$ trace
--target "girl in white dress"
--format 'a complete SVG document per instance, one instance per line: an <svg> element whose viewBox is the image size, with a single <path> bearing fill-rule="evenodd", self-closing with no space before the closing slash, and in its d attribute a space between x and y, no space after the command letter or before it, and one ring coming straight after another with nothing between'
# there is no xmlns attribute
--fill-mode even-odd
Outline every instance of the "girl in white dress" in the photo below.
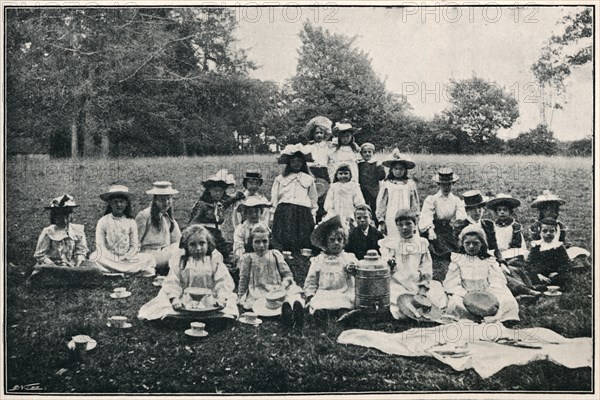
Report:
<svg viewBox="0 0 600 400"><path fill-rule="evenodd" d="M417 186L414 181L407 176L408 170L415 168L415 164L408 156L402 155L396 148L389 157L382 164L389 169L388 176L383 182L378 193L376 210L380 230L387 233L393 240L397 240L399 237L398 231L395 227L395 218L398 211L405 210L409 210L418 213L420 206Z"/></svg>
<svg viewBox="0 0 600 400"><path fill-rule="evenodd" d="M356 206L366 204L358 183L350 180L352 178L350 165L345 162L339 164L335 174L334 183L331 184L325 200L324 207L326 214L322 220L326 220L338 215L342 223L347 232L354 224L354 211Z"/></svg>
<svg viewBox="0 0 600 400"><path fill-rule="evenodd" d="M350 166L352 181L358 182L359 173L358 168L358 161L362 159L360 152L360 148L355 141L354 136L358 130L348 123L339 123L339 122L334 125L333 132L337 137L337 144L335 148L329 156L328 163L328 168L330 181L333 181L335 177L335 173L339 164L346 161Z"/></svg>
<svg viewBox="0 0 600 400"><path fill-rule="evenodd" d="M90 256L90 260L95 261L101 266L111 271L126 273L134 273L143 272L145 276L155 276L156 259L150 254L139 252L140 248L137 226L133 214L128 187L120 185L112 185L108 192L101 194L100 198L108 203L105 215L98 221L96 229L96 251Z"/></svg>

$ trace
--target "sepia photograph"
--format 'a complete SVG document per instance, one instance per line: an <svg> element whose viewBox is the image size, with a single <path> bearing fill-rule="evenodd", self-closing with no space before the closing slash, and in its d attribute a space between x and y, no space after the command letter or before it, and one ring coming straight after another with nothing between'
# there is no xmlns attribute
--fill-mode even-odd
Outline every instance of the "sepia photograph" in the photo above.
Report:
<svg viewBox="0 0 600 400"><path fill-rule="evenodd" d="M595 19L600 11L594 2L296 2L99 1L91 2L3 2L3 158L2 395L6 399L55 398L181 397L432 398L595 398L598 394L595 249L597 74Z"/></svg>

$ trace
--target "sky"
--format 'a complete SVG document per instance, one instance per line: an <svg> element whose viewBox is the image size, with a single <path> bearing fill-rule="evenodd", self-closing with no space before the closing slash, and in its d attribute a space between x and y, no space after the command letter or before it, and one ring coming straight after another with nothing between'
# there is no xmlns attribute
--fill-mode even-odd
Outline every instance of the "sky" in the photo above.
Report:
<svg viewBox="0 0 600 400"><path fill-rule="evenodd" d="M357 37L355 45L369 54L374 71L386 82L387 90L406 95L415 115L430 118L449 106L445 87L450 79L459 80L477 76L496 83L514 95L518 100L520 116L511 129L499 132L500 137L507 139L533 128L540 122L539 105L541 91L530 69L539 56L541 49L553 32L560 33L561 27L557 23L563 16L581 9L574 7L526 7L518 10L513 7L433 7L429 8L333 7L328 8L292 7L236 8L236 16L239 23L237 33L240 48L246 49L250 58L261 67L250 75L261 80L270 80L281 84L294 75L301 43L298 35L306 19L333 32ZM563 109L555 111L552 126L556 138L563 140L574 140L593 134L593 92L592 65L588 64L574 71L567 81L567 101Z"/></svg>

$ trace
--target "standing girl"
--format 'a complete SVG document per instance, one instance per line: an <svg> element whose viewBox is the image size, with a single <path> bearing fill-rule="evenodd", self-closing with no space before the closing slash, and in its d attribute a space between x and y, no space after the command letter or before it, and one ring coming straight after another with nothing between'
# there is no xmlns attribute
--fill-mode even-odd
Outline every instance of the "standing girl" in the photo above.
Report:
<svg viewBox="0 0 600 400"><path fill-rule="evenodd" d="M317 116L310 120L304 129L304 133L307 137L308 143L305 147L306 151L310 152L313 158L313 162L308 163L309 170L315 179L315 183L319 182L324 185L331 183L327 166L328 166L329 156L333 150L333 146L330 139L332 131L332 122L328 118L321 116ZM321 220L325 212L323 208L325 197L327 191L325 190L318 198L318 208L316 216L317 223Z"/></svg>
<svg viewBox="0 0 600 400"><path fill-rule="evenodd" d="M336 215L340 216L343 225L348 233L351 226L354 226L354 210L356 206L364 205L365 203L359 184L351 180L352 176L350 164L343 162L338 165L335 175L334 181L329 188L324 205L325 214L324 219L329 219Z"/></svg>
<svg viewBox="0 0 600 400"><path fill-rule="evenodd" d="M361 150L356 143L354 137L358 130L349 123L341 123L339 122L334 125L333 132L337 137L337 144L335 148L329 156L328 163L328 169L330 181L333 181L335 177L335 172L338 166L342 162L347 162L350 166L352 178L352 181L358 182L359 173L358 170L358 162L361 158L359 151Z"/></svg>
<svg viewBox="0 0 600 400"><path fill-rule="evenodd" d="M359 177L358 181L360 185L362 193L366 203L371 209L375 219L374 221L376 225L378 225L377 212L377 200L380 188L380 183L386 178L385 168L372 158L375 151L375 146L370 143L363 143L360 148L360 152L362 159L358 163Z"/></svg>
<svg viewBox="0 0 600 400"><path fill-rule="evenodd" d="M300 144L287 145L282 151L278 160L278 164L284 164L285 168L282 174L276 177L272 186L271 201L274 209L273 226L274 247L280 250L297 252L301 249L310 247L310 236L314 227L317 208L317 194L314 179L308 172L307 162L312 160L311 154Z"/></svg>
<svg viewBox="0 0 600 400"><path fill-rule="evenodd" d="M155 258L158 272L165 274L168 270L168 260L177 253L181 234L178 223L174 220L172 207L173 203L173 196L179 192L172 188L171 182L163 181L153 182L153 188L145 192L153 197L151 206L138 213L135 219L137 226L142 252L150 254Z"/></svg>
<svg viewBox="0 0 600 400"><path fill-rule="evenodd" d="M443 283L446 292L450 296L448 301L447 312L461 318L473 318L473 315L468 312L462 300L468 292L483 291L497 298L499 305L496 314L485 319L489 322L514 321L519 321L519 313L518 303L511 293L507 286L507 281L497 261L488 252L483 229L477 226L469 225L463 229L459 236L460 254L453 253L446 277Z"/></svg>
<svg viewBox="0 0 600 400"><path fill-rule="evenodd" d="M268 202L267 198L259 193L258 192L263 183L262 173L257 170L247 170L243 179L242 184L245 189L243 193L245 201L246 200L253 198L262 202ZM236 227L244 222L243 213L240 213L239 206L243 200L237 200L233 206L232 219L234 229ZM268 226L270 222L270 210L267 208L263 208L259 216L259 221Z"/></svg>
<svg viewBox="0 0 600 400"><path fill-rule="evenodd" d="M108 203L104 216L98 221L96 229L96 252L89 257L106 269L126 273L135 273L143 271L145 276L151 276L155 275L156 262L153 256L147 253L139 253L140 246L138 238L138 231L131 205L130 194L126 186L118 185L112 185L107 192L100 195L101 199Z"/></svg>
<svg viewBox="0 0 600 400"><path fill-rule="evenodd" d="M282 319L284 323L294 322L299 325L303 322L304 302L302 289L294 282L292 273L281 252L277 250L269 250L269 231L267 227L261 224L255 224L251 231L249 239L252 246L253 252L244 254L240 263L240 278L238 290L238 302L244 309L252 309L260 314L259 310L265 307L266 296L274 291L283 290L285 295L281 309Z"/></svg>
<svg viewBox="0 0 600 400"><path fill-rule="evenodd" d="M390 156L381 164L390 169L387 178L383 182L378 194L376 211L380 229L388 234L393 240L397 240L399 237L398 231L395 227L395 218L398 211L405 210L409 210L417 214L420 206L416 183L408 177L408 170L413 169L416 165L409 157L401 154L398 149L394 149Z"/></svg>
<svg viewBox="0 0 600 400"><path fill-rule="evenodd" d="M179 255L172 258L169 262L169 272L162 285L161 289L156 297L141 307L137 318L150 320L161 319L166 317L179 315L181 310L186 307L186 299L183 292L187 288L202 288L211 290L211 295L207 298L213 303L206 306L216 304L225 308L210 317L217 317L236 318L238 314L236 303L236 297L234 293L234 283L225 265L213 253L215 246L214 240L206 228L200 225L192 225L183 230L180 246L182 250Z"/></svg>

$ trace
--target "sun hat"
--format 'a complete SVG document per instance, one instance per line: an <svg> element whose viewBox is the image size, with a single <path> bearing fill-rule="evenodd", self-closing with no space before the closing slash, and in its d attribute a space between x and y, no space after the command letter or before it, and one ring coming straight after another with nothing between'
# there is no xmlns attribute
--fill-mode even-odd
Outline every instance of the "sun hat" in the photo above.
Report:
<svg viewBox="0 0 600 400"><path fill-rule="evenodd" d="M309 121L303 130L303 134L310 138L311 134L316 127L324 127L327 131L326 138L331 135L333 122L329 118L322 116L316 116Z"/></svg>
<svg viewBox="0 0 600 400"><path fill-rule="evenodd" d="M110 186L108 191L104 193L100 194L100 198L104 201L107 202L109 201L111 197L116 196L124 197L130 200L131 194L129 191L127 186L114 184Z"/></svg>
<svg viewBox="0 0 600 400"><path fill-rule="evenodd" d="M278 164L288 164L291 157L294 155L298 154L302 156L306 162L312 162L314 161L311 153L309 149L308 149L300 143L293 145L286 145L284 149L282 150L278 159Z"/></svg>
<svg viewBox="0 0 600 400"><path fill-rule="evenodd" d="M266 200L259 198L261 197L252 196L241 201L236 210L236 211L241 213L247 208L260 207L262 208L271 207L272 203Z"/></svg>
<svg viewBox="0 0 600 400"><path fill-rule="evenodd" d="M282 307L287 293L283 290L274 290L263 297L257 300L254 304L252 308L255 313L260 316L267 317L271 317L281 315L282 311Z"/></svg>
<svg viewBox="0 0 600 400"><path fill-rule="evenodd" d="M336 122L333 128L333 133L336 137L343 133L348 133L353 135L357 134L360 130L359 128L356 128L352 126L349 122Z"/></svg>
<svg viewBox="0 0 600 400"><path fill-rule="evenodd" d="M543 193L536 198L531 205L532 208L541 208L542 205L550 203L554 203L560 205L566 204L565 203L565 201L561 199L556 195L549 190L544 190Z"/></svg>
<svg viewBox="0 0 600 400"><path fill-rule="evenodd" d="M514 198L510 195L502 193L498 193L492 200L487 201L487 208L494 209L499 206L503 205L509 207L510 209L514 209L520 206L520 201Z"/></svg>
<svg viewBox="0 0 600 400"><path fill-rule="evenodd" d="M432 304L430 300L426 296L407 293L399 295L396 302L399 309L403 314L412 319L421 322L435 322L441 317L442 313L438 307ZM415 315L413 308L417 310L420 315Z"/></svg>
<svg viewBox="0 0 600 400"><path fill-rule="evenodd" d="M55 209L70 209L74 208L79 207L74 201L74 197L65 193L64 195L55 198L51 201L49 206L45 206L44 209L50 210Z"/></svg>
<svg viewBox="0 0 600 400"><path fill-rule="evenodd" d="M416 164L407 156L400 153L399 149L395 148L389 156L382 163L385 167L392 168L394 164L398 163L403 164L406 169L413 169Z"/></svg>
<svg viewBox="0 0 600 400"><path fill-rule="evenodd" d="M208 188L216 186L222 186L227 187L235 185L235 176L229 173L227 169L221 169L201 183L205 188Z"/></svg>
<svg viewBox="0 0 600 400"><path fill-rule="evenodd" d="M317 192L317 196L320 197L324 195L328 192L329 188L329 184L325 179L321 178L315 178L315 184Z"/></svg>
<svg viewBox="0 0 600 400"><path fill-rule="evenodd" d="M498 311L499 305L499 301L496 296L488 292L482 291L473 291L467 293L463 298L463 303L466 309L472 314L478 317L482 318L495 315Z"/></svg>
<svg viewBox="0 0 600 400"><path fill-rule="evenodd" d="M153 188L150 190L146 191L146 194L155 195L173 195L179 193L178 191L172 188L172 186L171 182L167 181L158 181L153 183Z"/></svg>
<svg viewBox="0 0 600 400"><path fill-rule="evenodd" d="M483 196L479 190L469 190L462 194L466 209L470 209L474 208L483 207L487 204L487 198Z"/></svg>
<svg viewBox="0 0 600 400"><path fill-rule="evenodd" d="M454 183L458 181L460 179L459 176L454 173L452 169L447 167L443 167L438 170L436 175L433 176L432 180L437 183Z"/></svg>
<svg viewBox="0 0 600 400"><path fill-rule="evenodd" d="M327 238L329 234L333 231L343 228L339 215L335 216L322 222L318 225L317 225L311 234L310 240L313 245L324 250L327 246Z"/></svg>
<svg viewBox="0 0 600 400"><path fill-rule="evenodd" d="M255 179L259 181L260 181L261 186L262 185L264 181L262 177L262 173L260 171L256 170L247 170L243 178L242 183L242 184L245 188L249 179Z"/></svg>

